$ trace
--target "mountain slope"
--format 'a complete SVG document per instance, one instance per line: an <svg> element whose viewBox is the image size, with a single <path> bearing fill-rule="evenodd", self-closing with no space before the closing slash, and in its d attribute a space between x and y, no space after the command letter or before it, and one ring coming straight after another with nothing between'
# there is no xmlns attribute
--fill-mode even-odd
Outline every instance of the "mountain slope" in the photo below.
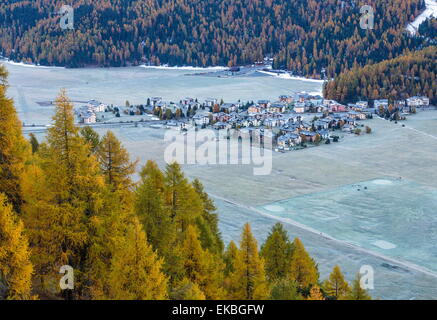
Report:
<svg viewBox="0 0 437 320"><path fill-rule="evenodd" d="M424 95L430 98L432 103L437 104L437 46L432 46L419 51L409 53L391 60L384 61L377 64L367 66L363 68L358 68L342 74L326 84L324 90L324 95L329 99L335 99L345 103L350 102L354 102L360 99L380 99L384 98L393 99L401 99L417 95Z"/></svg>
<svg viewBox="0 0 437 320"><path fill-rule="evenodd" d="M109 66L121 66L140 63L205 66L214 65L233 65L251 63L269 54L275 55L275 67L287 68L297 74L317 77L325 67L327 76L331 77L356 65L362 66L370 62L375 62L395 57L405 49L418 47L423 40L410 37L405 30L406 25L424 10L424 0L217 0L79 0L74 2L75 30L62 30L59 25L59 16L54 14L66 2L62 0L15 0L0 4L0 48L4 55L13 59L48 65L62 65L77 67L90 65ZM375 29L363 31L359 26L361 15L360 6L371 4L375 11Z"/></svg>

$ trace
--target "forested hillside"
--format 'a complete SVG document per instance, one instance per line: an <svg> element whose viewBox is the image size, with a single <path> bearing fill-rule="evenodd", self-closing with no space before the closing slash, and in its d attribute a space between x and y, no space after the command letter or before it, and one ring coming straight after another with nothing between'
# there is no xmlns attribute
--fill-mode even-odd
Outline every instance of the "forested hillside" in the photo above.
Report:
<svg viewBox="0 0 437 320"><path fill-rule="evenodd" d="M287 68L297 74L318 77L326 68L326 76L331 77L355 65L361 66L397 56L406 48L414 48L426 40L419 38L412 38L403 31L408 21L412 21L424 8L424 0L262 0L131 0L82 0L74 1L74 30L61 30L59 23L60 17L54 14L66 2L58 0L15 0L0 3L0 48L4 55L11 59L48 65L61 65L76 67L91 65L108 66L121 66L140 63L205 66L218 65L232 65L252 63L270 54L275 56L275 68ZM375 28L366 30L360 29L361 5L372 5L375 12Z"/></svg>
<svg viewBox="0 0 437 320"><path fill-rule="evenodd" d="M433 41L433 44L437 44L437 18L432 18L425 20L419 27L419 35L428 38L432 41Z"/></svg>
<svg viewBox="0 0 437 320"><path fill-rule="evenodd" d="M359 99L380 99L384 98L393 99L403 99L417 95L426 95L435 105L437 101L437 46L432 46L420 51L412 52L391 60L387 60L373 65L369 65L363 68L357 68L342 74L325 85L324 94L328 99L335 99L342 102L353 102Z"/></svg>
<svg viewBox="0 0 437 320"><path fill-rule="evenodd" d="M140 181L136 184L131 178L137 166L115 135L110 130L102 137L90 127L79 129L74 123L73 106L64 91L57 97L53 126L49 128L44 142L39 143L33 135L30 142L24 138L13 101L6 97L6 71L0 67L0 299L104 299L125 300L278 299L291 300L304 299L313 300L336 299L369 300L370 296L361 288L359 275L350 286L337 265L324 283L320 278L317 265L298 238L291 240L281 224L274 225L261 250L248 224L243 227L239 243L230 242L226 250L219 231L217 210L199 180L189 181L177 163L168 164L162 171L154 161L148 161L140 172ZM60 271L62 266L69 272L74 272L74 283L61 279ZM73 285L63 287L59 283Z"/></svg>

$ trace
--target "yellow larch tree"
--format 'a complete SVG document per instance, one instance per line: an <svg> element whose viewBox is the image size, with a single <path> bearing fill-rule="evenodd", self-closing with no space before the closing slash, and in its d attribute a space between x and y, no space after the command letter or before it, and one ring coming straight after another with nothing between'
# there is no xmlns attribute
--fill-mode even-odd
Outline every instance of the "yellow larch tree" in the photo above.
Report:
<svg viewBox="0 0 437 320"><path fill-rule="evenodd" d="M268 284L266 279L263 260L259 255L257 242L253 235L249 224L245 224L242 234L240 243L240 247L238 251L234 266L234 271L230 278L229 298L233 299L254 300L266 299L270 295Z"/></svg>
<svg viewBox="0 0 437 320"><path fill-rule="evenodd" d="M202 248L198 232L195 226L189 225L185 234L185 238L182 247L183 267L184 265L185 278L193 283L197 284L205 295L206 299L211 299L213 300L223 298L223 274L224 264L219 257Z"/></svg>
<svg viewBox="0 0 437 320"><path fill-rule="evenodd" d="M0 191L4 193L16 212L20 214L23 201L22 196L22 178L25 162L31 154L31 149L29 143L24 139L21 129L22 125L18 118L12 99L7 98L6 94L7 84L7 72L4 66L0 65Z"/></svg>
<svg viewBox="0 0 437 320"><path fill-rule="evenodd" d="M162 270L162 261L147 242L146 236L137 218L135 218L129 229L123 242L117 249L112 259L109 280L109 290L110 294L109 298L119 300L160 300L167 299L167 279Z"/></svg>
<svg viewBox="0 0 437 320"><path fill-rule="evenodd" d="M350 292L350 288L341 271L340 267L337 265L335 265L329 277L323 284L323 288L326 294L337 299L342 299L348 296Z"/></svg>
<svg viewBox="0 0 437 320"><path fill-rule="evenodd" d="M31 284L33 269L30 259L30 250L28 246L28 241L24 233L24 229L22 221L17 217L15 212L13 212L12 205L8 203L5 195L0 192L0 286L6 289L4 298L12 300L27 299L31 299ZM0 299L2 298L0 291Z"/></svg>
<svg viewBox="0 0 437 320"><path fill-rule="evenodd" d="M180 165L176 163L172 163L167 165L165 172L165 193L166 197L165 202L167 209L170 213L172 220L176 223L179 235L182 236L189 224L195 223L196 218L202 214L203 208L202 200L194 188L189 182L182 172Z"/></svg>
<svg viewBox="0 0 437 320"><path fill-rule="evenodd" d="M314 261L305 249L301 241L297 237L293 243L293 253L291 257L290 266L290 278L296 282L300 288L305 289L317 283L319 278L317 267Z"/></svg>
<svg viewBox="0 0 437 320"><path fill-rule="evenodd" d="M111 186L115 189L125 189L130 190L134 186L130 176L135 172L137 161L131 161L129 154L116 137L112 131L108 131L102 138L97 148L97 156L100 164L101 170L105 178L107 184Z"/></svg>
<svg viewBox="0 0 437 320"><path fill-rule="evenodd" d="M53 118L53 126L48 129L47 142L41 145L33 163L28 171L25 201L23 208L25 221L33 254L32 259L39 279L38 290L48 295L59 295L59 288L56 284L60 266L69 265L75 269L75 290L68 293L68 298L80 298L83 293L83 273L86 262L87 250L89 246L88 227L90 217L94 216L102 206L101 194L104 187L104 180L101 174L95 157L90 154L90 146L79 136L78 129L74 123L73 105L65 94L62 90L56 101L56 112Z"/></svg>

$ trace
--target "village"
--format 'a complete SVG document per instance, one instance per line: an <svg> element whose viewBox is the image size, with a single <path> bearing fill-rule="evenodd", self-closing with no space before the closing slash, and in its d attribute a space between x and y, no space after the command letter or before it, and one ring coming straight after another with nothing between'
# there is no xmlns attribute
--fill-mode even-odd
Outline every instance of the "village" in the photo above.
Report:
<svg viewBox="0 0 437 320"><path fill-rule="evenodd" d="M147 123L153 128L174 128L184 133L191 128L198 130L209 128L226 132L229 139L232 132L235 137L258 137L258 142L263 143L263 136L271 135L275 151L281 152L336 142L347 134L358 136L362 134L371 134L371 127L360 122L377 116L395 122L405 120L407 116L421 110L430 108L430 100L426 97L413 97L403 100L390 101L386 99L370 101L359 101L345 105L332 100L325 99L321 96L303 92L295 94L278 96L277 101L263 100L247 102L238 101L230 103L214 98L208 98L202 101L188 97L176 102L166 102L160 97L151 97L142 105L131 105L127 100L125 106L118 106L108 105L92 99L86 104L75 109L78 121L85 124L108 123Z"/></svg>

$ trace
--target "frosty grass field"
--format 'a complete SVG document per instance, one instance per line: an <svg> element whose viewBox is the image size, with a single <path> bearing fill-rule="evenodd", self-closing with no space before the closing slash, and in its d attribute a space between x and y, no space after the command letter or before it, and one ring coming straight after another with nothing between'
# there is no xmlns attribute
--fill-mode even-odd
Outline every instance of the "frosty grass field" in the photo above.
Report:
<svg viewBox="0 0 437 320"><path fill-rule="evenodd" d="M437 289L437 111L426 111L410 117L405 123L406 127L376 118L365 122L373 131L371 135L347 136L339 143L287 153L273 153L273 172L266 176L254 176L251 165L215 165L211 166L185 165L184 170L190 178L199 177L217 204L222 235L226 243L232 240L238 241L243 224L249 221L259 241L263 242L274 222L282 221L290 236L301 238L307 249L318 262L321 278L326 279L335 263L341 266L348 280L352 280L362 265L371 265L375 271L375 289L370 292L374 298L403 299L437 299ZM53 100L61 87L65 87L74 100L99 99L107 103L124 104L125 99L133 103L144 103L147 96L159 95L171 100L188 96L203 98L211 96L227 100L268 98L273 99L279 95L303 90L310 91L321 91L321 83L266 77L220 79L183 76L190 71L134 68L116 69L87 69L77 70L29 68L8 65L10 76L10 96L14 97L21 119L28 122L47 122L53 111L53 107L41 107L36 102ZM152 158L164 167L164 130L141 127L125 127L111 128L133 156L143 163ZM106 129L98 129L99 134L104 134Z"/></svg>

